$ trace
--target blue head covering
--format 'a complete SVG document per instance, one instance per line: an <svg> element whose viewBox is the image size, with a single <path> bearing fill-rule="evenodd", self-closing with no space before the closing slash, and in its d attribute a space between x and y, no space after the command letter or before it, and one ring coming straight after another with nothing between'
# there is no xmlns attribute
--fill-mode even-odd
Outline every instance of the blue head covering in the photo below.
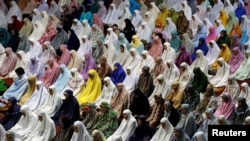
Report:
<svg viewBox="0 0 250 141"><path fill-rule="evenodd" d="M141 7L140 6L136 1L137 0L129 0L130 4L130 5L129 9L132 15L134 15L134 10L139 10L139 12Z"/></svg>
<svg viewBox="0 0 250 141"><path fill-rule="evenodd" d="M60 94L67 85L71 77L71 74L67 67L68 66L66 66L63 64L61 64L60 67L63 72L60 74L58 78L54 84L56 88L57 93L58 91Z"/></svg>
<svg viewBox="0 0 250 141"><path fill-rule="evenodd" d="M6 47L9 41L11 36L8 31L4 28L0 28L0 43L5 47Z"/></svg>
<svg viewBox="0 0 250 141"><path fill-rule="evenodd" d="M206 40L204 37L202 37L198 40L202 43L199 43L197 47L195 49L194 53L192 55L192 60L194 61L196 58L196 51L198 50L202 50L204 55L206 55L209 49L207 45Z"/></svg>
<svg viewBox="0 0 250 141"><path fill-rule="evenodd" d="M240 23L241 21L241 17L244 15L246 15L246 11L245 8L244 8L242 3L240 2L238 2L238 6L235 10L235 15L238 19Z"/></svg>
<svg viewBox="0 0 250 141"><path fill-rule="evenodd" d="M123 82L126 76L126 74L124 70L120 64L121 63L115 63L114 65L117 69L112 72L111 77L110 77L112 82L116 85L119 83Z"/></svg>
<svg viewBox="0 0 250 141"><path fill-rule="evenodd" d="M249 41L249 37L246 29L242 29L241 43L243 45Z"/></svg>
<svg viewBox="0 0 250 141"><path fill-rule="evenodd" d="M170 42L171 47L177 52L178 51L180 46L181 46L181 41L178 35L178 33L176 30L171 32L172 36L172 39L171 37L169 44Z"/></svg>

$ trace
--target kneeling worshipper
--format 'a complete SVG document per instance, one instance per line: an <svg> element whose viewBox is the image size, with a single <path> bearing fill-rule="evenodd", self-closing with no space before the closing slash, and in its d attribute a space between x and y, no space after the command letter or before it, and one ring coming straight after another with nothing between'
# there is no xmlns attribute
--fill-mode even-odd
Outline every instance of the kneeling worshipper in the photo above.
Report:
<svg viewBox="0 0 250 141"><path fill-rule="evenodd" d="M85 80L84 82L82 75L78 72L77 68L73 68L70 70L71 76L67 85L64 90L69 89L71 89L74 93L75 96L75 93L79 92L80 88L85 84Z"/></svg>
<svg viewBox="0 0 250 141"><path fill-rule="evenodd" d="M230 67L230 74L232 74L237 71L237 70L240 66L244 59L244 55L240 49L239 47L234 47L232 51L232 56L228 63L228 64Z"/></svg>
<svg viewBox="0 0 250 141"><path fill-rule="evenodd" d="M184 130L183 127L177 126L175 127L174 128L173 133L169 140L170 141L174 141L178 140L183 141L191 141L191 139L190 138Z"/></svg>
<svg viewBox="0 0 250 141"><path fill-rule="evenodd" d="M75 121L73 125L74 132L72 136L70 141L91 141L91 137L85 126L82 122L78 121Z"/></svg>
<svg viewBox="0 0 250 141"><path fill-rule="evenodd" d="M131 103L129 107L129 108L131 111L133 116L138 117L140 115L147 115L149 113L150 107L148 99L139 89L135 89L137 90L134 90L132 94L134 95L129 97L133 97L131 101Z"/></svg>
<svg viewBox="0 0 250 141"><path fill-rule="evenodd" d="M72 122L74 122L78 120L79 120L80 116L79 107L79 105L76 99L73 95L73 91L68 89L69 90L65 90L63 94L64 94L65 98L63 101L61 106L60 107L60 108L56 114L55 112L55 114L52 118L57 126L58 125L60 124L60 117L62 116L66 116L70 118Z"/></svg>
<svg viewBox="0 0 250 141"><path fill-rule="evenodd" d="M171 136L172 136L174 129L173 125L172 125L166 117L163 117L160 121L160 126L159 128L154 135L150 140L151 141L169 141Z"/></svg>
<svg viewBox="0 0 250 141"><path fill-rule="evenodd" d="M234 74L235 75L235 79L238 80L242 81L247 80L250 78L250 73L249 69L250 63L250 51L246 51L244 54L244 56L245 56L243 61L240 66L236 71Z"/></svg>
<svg viewBox="0 0 250 141"><path fill-rule="evenodd" d="M107 63L112 67L113 70L113 65L114 65L117 58L117 51L114 45L109 41L105 41L103 50L104 52L102 56L103 56L107 59Z"/></svg>
<svg viewBox="0 0 250 141"><path fill-rule="evenodd" d="M141 69L145 66L149 65L150 64L149 68L150 66L150 70L151 72L155 65L155 62L153 58L149 55L147 50L143 50L142 54L142 58L140 64L139 62L139 66L137 70L138 72L135 73L140 74L141 73Z"/></svg>
<svg viewBox="0 0 250 141"><path fill-rule="evenodd" d="M119 52L118 52L116 61L118 62L123 66L124 66L127 60L127 59L130 55L128 49L127 50L127 45L125 44L121 44L119 47Z"/></svg>
<svg viewBox="0 0 250 141"><path fill-rule="evenodd" d="M60 98L58 92L57 93L54 85L51 85L48 89L49 96L47 98L45 102L41 107L36 110L35 109L35 113L43 112L47 112L45 113L50 117L54 116L58 111L60 108L62 104L61 96Z"/></svg>
<svg viewBox="0 0 250 141"><path fill-rule="evenodd" d="M166 64L167 66L163 73L164 76L167 82L171 83L170 84L174 82L175 81L177 81L180 75L180 72L178 68L173 61L169 60L167 60Z"/></svg>
<svg viewBox="0 0 250 141"><path fill-rule="evenodd" d="M69 63L67 67L70 69L75 68L77 68L78 71L81 72L83 68L83 63L82 59L77 53L75 50L71 50L70 53L71 58Z"/></svg>
<svg viewBox="0 0 250 141"><path fill-rule="evenodd" d="M56 56L56 52L54 48L52 46L50 42L51 41L45 41L42 45L42 49L43 49L41 54L38 56L41 63L45 65L46 65L50 57L51 58L55 58Z"/></svg>
<svg viewBox="0 0 250 141"><path fill-rule="evenodd" d="M110 107L116 112L118 120L121 120L122 116L123 109L124 110L128 108L129 108L130 102L130 96L128 92L125 88L125 87L122 83L118 83L116 87L117 89L117 91L115 95L112 99L110 103Z"/></svg>
<svg viewBox="0 0 250 141"><path fill-rule="evenodd" d="M173 102L171 101L165 101L164 106L164 117L166 117L169 121L173 127L175 127L179 121L181 116L179 110L173 107Z"/></svg>
<svg viewBox="0 0 250 141"><path fill-rule="evenodd" d="M103 56L99 58L99 63L97 67L98 76L99 76L101 80L102 82L104 78L111 75L112 71L110 64L107 63L107 61L106 57Z"/></svg>
<svg viewBox="0 0 250 141"><path fill-rule="evenodd" d="M138 71L137 70L139 69L139 65L138 65L142 60L141 56L140 56L135 48L131 48L130 50L130 54L126 62L123 67L125 68L129 66L133 67L134 70L137 74Z"/></svg>
<svg viewBox="0 0 250 141"><path fill-rule="evenodd" d="M71 74L66 65L62 64L60 66L60 70L61 72L55 83L53 84L56 88L56 91L60 94L62 93L65 88L67 85L70 79L71 75ZM59 95L61 96L63 95Z"/></svg>
<svg viewBox="0 0 250 141"><path fill-rule="evenodd" d="M179 53L176 57L175 63L178 68L179 68L181 63L184 62L185 62L189 65L193 64L192 63L192 60L191 55L187 51L185 46L181 46L179 50Z"/></svg>
<svg viewBox="0 0 250 141"><path fill-rule="evenodd" d="M9 131L11 131L15 132L16 136L21 139L23 140L27 139L27 138L31 132L35 129L37 125L37 121L38 117L34 112L32 112L30 108L26 105L27 106L22 106L20 110L21 114L22 114L20 119L19 120Z"/></svg>
<svg viewBox="0 0 250 141"><path fill-rule="evenodd" d="M218 57L220 52L220 49L216 42L213 40L211 40L208 44L209 49L207 54L206 55L206 59L207 57L209 68L210 66L210 65L214 63Z"/></svg>
<svg viewBox="0 0 250 141"><path fill-rule="evenodd" d="M52 140L55 141L63 141L61 140L65 141L63 140L67 141L71 141L70 140L73 134L74 130L72 127L73 123L72 125L71 119L66 116L61 116L60 119L61 122L59 131L57 132L56 137Z"/></svg>
<svg viewBox="0 0 250 141"><path fill-rule="evenodd" d="M229 118L235 111L236 104L234 103L230 94L228 93L225 94L224 94L220 97L222 97L222 101L214 113L215 117L217 117L217 119L220 115L224 115L226 117L224 118L228 120Z"/></svg>
<svg viewBox="0 0 250 141"><path fill-rule="evenodd" d="M121 123L117 129L107 140L108 141L112 141L115 136L120 135L122 136L122 140L126 141L130 140L129 139L133 134L137 126L138 126L137 123L136 119L134 118L130 110L127 109L123 111L123 119Z"/></svg>
<svg viewBox="0 0 250 141"><path fill-rule="evenodd" d="M184 62L180 64L180 76L178 80L179 84L180 82L180 87L184 89L188 86L191 85L191 84L193 80L194 75L191 69L190 70L190 66L185 62Z"/></svg>
<svg viewBox="0 0 250 141"><path fill-rule="evenodd" d="M207 59L204 55L203 51L199 49L199 50L196 51L196 57L194 61L191 65L190 67L192 71L195 67L200 67L200 68L206 75L208 72L208 61Z"/></svg>
<svg viewBox="0 0 250 141"><path fill-rule="evenodd" d="M28 87L28 79L23 68L19 67L21 68L17 68L15 71L18 77L16 78L15 79L11 86L5 91L2 97L4 99L9 99L11 97L15 97L18 102L22 96L25 92Z"/></svg>
<svg viewBox="0 0 250 141"><path fill-rule="evenodd" d="M106 138L100 130L95 130L93 131L91 137L92 135L92 140L95 141L106 141Z"/></svg>
<svg viewBox="0 0 250 141"><path fill-rule="evenodd" d="M81 106L85 105L85 104L94 102L98 97L101 93L101 80L98 75L98 74L95 70L91 69L88 73L89 77L87 81L86 86L81 88L82 89L78 92L77 97L76 97L79 104Z"/></svg>
<svg viewBox="0 0 250 141"><path fill-rule="evenodd" d="M81 41L82 39L79 49L76 50L78 55L78 56L82 57L83 56L87 53L93 54L92 53L92 46L90 45L92 45L90 41L89 41L87 36L85 35L81 37Z"/></svg>
<svg viewBox="0 0 250 141"><path fill-rule="evenodd" d="M38 57L42 52L42 47L40 43L35 39L33 38L29 38L30 45L30 49L29 50L26 54L27 58L32 58L33 56L37 56Z"/></svg>
<svg viewBox="0 0 250 141"><path fill-rule="evenodd" d="M82 76L84 81L87 81L88 77L88 74L89 70L94 69L96 69L97 65L96 67L96 63L92 55L90 55L92 54L88 52L84 54L84 58L83 65L84 63L82 70L81 69L80 73Z"/></svg>
<svg viewBox="0 0 250 141"><path fill-rule="evenodd" d="M158 75L163 74L163 73L166 68L166 64L165 63L160 56L158 56L155 61L154 65L152 69L150 69L151 74L154 80L154 84L155 84L157 80L156 80ZM146 66L151 66L151 64L147 64Z"/></svg>
<svg viewBox="0 0 250 141"><path fill-rule="evenodd" d="M250 105L250 88L248 84L249 83L243 82L241 85L241 89L240 87L241 90L239 96L240 97L241 97L245 98L248 105Z"/></svg>
<svg viewBox="0 0 250 141"><path fill-rule="evenodd" d="M120 64L121 63L115 63L114 65L114 69L111 74L111 77L110 77L113 83L116 85L119 83L122 83L124 80L126 76L126 74L123 68Z"/></svg>
<svg viewBox="0 0 250 141"><path fill-rule="evenodd" d="M27 76L33 75L38 79L36 80L40 80L41 79L43 75L45 70L44 65L45 64L42 64L37 56L32 56L34 57L31 57L27 65L27 70L26 72Z"/></svg>
<svg viewBox="0 0 250 141"><path fill-rule="evenodd" d="M24 93L20 99L18 104L21 106L23 106L36 91L37 93L36 84L37 80L35 76L31 75L28 77L28 84L29 84L27 89L25 93Z"/></svg>
<svg viewBox="0 0 250 141"><path fill-rule="evenodd" d="M36 89L29 99L25 102L23 106L26 106L24 105L28 106L31 111L34 111L41 107L45 102L49 95L48 91L45 86L44 86L42 81L37 81L36 84Z"/></svg>
<svg viewBox="0 0 250 141"><path fill-rule="evenodd" d="M192 137L197 130L196 121L195 122L195 117L192 112L191 109L191 105L187 104L182 104L180 108L181 112L181 116L180 120L176 126L179 127L177 126L183 127L184 130L191 139Z"/></svg>
<svg viewBox="0 0 250 141"><path fill-rule="evenodd" d="M139 77L138 76L134 71L134 69L130 66L129 65L126 69L126 76L124 81L123 82L124 85L127 91L130 93L134 90L138 82Z"/></svg>
<svg viewBox="0 0 250 141"><path fill-rule="evenodd" d="M176 54L175 50L171 47L169 42L165 42L163 45L163 52L161 56L162 58L162 60L167 61L165 60L170 60L174 61L176 58Z"/></svg>
<svg viewBox="0 0 250 141"><path fill-rule="evenodd" d="M204 132L200 131L199 131L195 133L191 140L202 141L208 141L208 137L206 136Z"/></svg>
<svg viewBox="0 0 250 141"><path fill-rule="evenodd" d="M193 69L193 71L194 77L192 82L191 87L200 93L204 93L205 92L208 85L208 79L207 75L203 72L201 70L199 67L197 67Z"/></svg>
<svg viewBox="0 0 250 141"><path fill-rule="evenodd" d="M60 51L61 55L60 56L60 60L59 58L58 63L59 65L63 64L67 66L69 65L67 64L69 64L71 59L70 52L67 45L64 44L60 45L60 49L59 47Z"/></svg>
<svg viewBox="0 0 250 141"><path fill-rule="evenodd" d="M102 132L106 138L107 138L113 134L116 130L118 126L117 114L116 113L110 106L107 102L102 102L99 107L100 107L101 111L101 114L93 128L93 129L97 129L101 131L102 131Z"/></svg>
<svg viewBox="0 0 250 141"><path fill-rule="evenodd" d="M55 125L53 121L47 113L42 111L37 114L38 117L36 123L38 124L35 129L31 132L26 140L29 141L49 141L53 139L56 135L56 129Z"/></svg>
<svg viewBox="0 0 250 141"><path fill-rule="evenodd" d="M110 104L111 101L117 92L116 86L115 85L110 78L111 77L105 77L103 83L104 85L100 95L96 100L95 102L94 102L97 107L99 107L102 102L106 102Z"/></svg>
<svg viewBox="0 0 250 141"><path fill-rule="evenodd" d="M165 102L166 100L168 101L172 101L173 103L174 108L179 109L183 100L185 95L184 92L184 88L183 90L180 86L180 83L176 82L174 82L171 86L171 90L167 97L165 98Z"/></svg>
<svg viewBox="0 0 250 141"><path fill-rule="evenodd" d="M3 77L7 76L10 72L14 70L17 63L18 59L17 55L12 51L12 48L7 47L5 50L5 55L6 55L2 63L2 66L0 66L0 77Z"/></svg>
<svg viewBox="0 0 250 141"><path fill-rule="evenodd" d="M139 55L141 55L143 50L144 50L144 45L141 41L137 35L133 35L132 38L132 48L136 49L136 53L137 51Z"/></svg>
<svg viewBox="0 0 250 141"><path fill-rule="evenodd" d="M21 116L20 110L20 106L17 103L17 101L15 97L10 97L7 102L5 107L1 107L0 109L1 113L1 117L2 117L0 121L0 122L3 126L6 131L12 128L19 120Z"/></svg>
<svg viewBox="0 0 250 141"><path fill-rule="evenodd" d="M84 106L84 107L80 109L80 115L81 123L82 121L88 131L91 132L94 130L93 127L99 119L100 114L99 111L96 110L99 110L96 106L95 104L91 103Z"/></svg>
<svg viewBox="0 0 250 141"><path fill-rule="evenodd" d="M237 100L238 95L239 96L241 89L239 84L236 80L234 75L233 74L228 77L228 81L226 86L223 92L221 93L229 93L232 97L233 100L236 104ZM241 86L243 84L242 82Z"/></svg>

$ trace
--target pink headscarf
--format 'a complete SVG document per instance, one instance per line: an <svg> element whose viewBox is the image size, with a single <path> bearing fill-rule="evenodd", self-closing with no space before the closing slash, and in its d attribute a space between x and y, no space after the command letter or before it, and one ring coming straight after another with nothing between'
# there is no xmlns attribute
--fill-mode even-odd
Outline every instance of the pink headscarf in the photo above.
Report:
<svg viewBox="0 0 250 141"><path fill-rule="evenodd" d="M93 24L96 24L103 32L104 28L103 23L101 19L99 18L97 14L93 14Z"/></svg>
<svg viewBox="0 0 250 141"><path fill-rule="evenodd" d="M68 66L69 62L70 64L71 57L70 52L67 48L67 45L64 44L60 46L60 51L61 49L62 54L59 61L58 62L59 65L63 64L67 66Z"/></svg>
<svg viewBox="0 0 250 141"><path fill-rule="evenodd" d="M230 67L231 71L231 74L233 74L239 67L243 61L244 59L244 55L241 51L239 47L234 47L232 51L233 56L232 57L229 61L229 63L228 63Z"/></svg>
<svg viewBox="0 0 250 141"><path fill-rule="evenodd" d="M162 55L163 50L163 46L160 38L158 37L160 36L155 36L153 39L152 47L151 47L149 51L149 55L154 58L154 60L158 59L156 58Z"/></svg>
<svg viewBox="0 0 250 141"><path fill-rule="evenodd" d="M210 26L209 29L209 33L207 37L206 38L206 43L208 43L212 40L215 40L216 41L218 36L216 31L216 27L214 26Z"/></svg>
<svg viewBox="0 0 250 141"><path fill-rule="evenodd" d="M4 59L2 66L0 68L0 76L5 76L9 74L10 72L14 70L17 63L18 59L16 55L12 50L12 48L8 47L5 49L6 57Z"/></svg>
<svg viewBox="0 0 250 141"><path fill-rule="evenodd" d="M223 94L222 96L223 100L225 97L228 101L226 102L222 101L222 102L217 109L214 114L217 118L219 115L224 115L226 119L228 119L232 113L233 113L235 109L235 105L230 94L226 93L227 94Z"/></svg>

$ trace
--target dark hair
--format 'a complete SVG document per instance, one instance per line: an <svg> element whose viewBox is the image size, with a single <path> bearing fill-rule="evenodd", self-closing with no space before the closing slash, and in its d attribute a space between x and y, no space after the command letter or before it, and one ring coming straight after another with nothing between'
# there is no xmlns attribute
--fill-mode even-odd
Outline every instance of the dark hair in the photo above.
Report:
<svg viewBox="0 0 250 141"><path fill-rule="evenodd" d="M19 68L15 69L15 72L20 75L26 74L25 73L25 72L23 68L21 67L17 67Z"/></svg>

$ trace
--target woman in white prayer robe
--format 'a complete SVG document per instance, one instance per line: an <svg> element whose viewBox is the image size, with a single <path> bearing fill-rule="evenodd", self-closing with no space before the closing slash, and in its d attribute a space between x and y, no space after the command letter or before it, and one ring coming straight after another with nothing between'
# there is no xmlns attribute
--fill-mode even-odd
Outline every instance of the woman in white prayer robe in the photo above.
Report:
<svg viewBox="0 0 250 141"><path fill-rule="evenodd" d="M7 29L8 29L8 22L5 20L1 20L0 23L0 27ZM2 11L0 9L0 19L6 19L6 17Z"/></svg>
<svg viewBox="0 0 250 141"><path fill-rule="evenodd" d="M110 42L115 46L117 46L118 39L118 35L113 31L113 28L108 28L107 30L107 34L105 38L105 41L109 41Z"/></svg>
<svg viewBox="0 0 250 141"><path fill-rule="evenodd" d="M16 2L17 1L12 0L10 3L10 7L8 12L6 16L6 19L8 23L12 23L12 19L11 21L12 16L14 16L14 15L18 17L16 18L20 21L22 21L22 12Z"/></svg>
<svg viewBox="0 0 250 141"><path fill-rule="evenodd" d="M236 104L237 102L237 98L239 97L240 91L241 90L239 85L237 81L236 80L234 75L230 75L228 79L228 83L227 83L226 87L222 93L223 94L227 93L231 95L232 99Z"/></svg>
<svg viewBox="0 0 250 141"><path fill-rule="evenodd" d="M143 19L141 15L140 16L140 11L138 10L134 10L134 16L132 18L132 23L134 26L136 31L138 29L143 21Z"/></svg>
<svg viewBox="0 0 250 141"><path fill-rule="evenodd" d="M121 46L120 44L120 50L117 57L116 61L118 62L123 66L124 66L127 60L127 57L128 59L130 55L128 50L126 44L122 44Z"/></svg>
<svg viewBox="0 0 250 141"><path fill-rule="evenodd" d="M174 49L171 47L169 42L165 42L163 45L163 52L161 56L164 63L168 60L175 61L176 57L176 53Z"/></svg>
<svg viewBox="0 0 250 141"><path fill-rule="evenodd" d="M155 21L157 17L160 12L159 8L156 6L155 2L151 2L150 5L150 6L149 10L151 14L151 18L155 20L153 21Z"/></svg>
<svg viewBox="0 0 250 141"><path fill-rule="evenodd" d="M161 96L164 100L167 97L171 90L171 86L166 80L164 76L165 75L159 74L156 79L157 79L157 82L156 82L154 90L148 99L149 101L150 106L154 106L153 105L155 102L155 98L153 97L157 96Z"/></svg>
<svg viewBox="0 0 250 141"><path fill-rule="evenodd" d="M176 26L170 17L166 18L166 24L163 30L163 32L167 35L165 36L169 39L171 39L172 35L171 37L172 33L171 35L172 32L177 30L177 27Z"/></svg>
<svg viewBox="0 0 250 141"><path fill-rule="evenodd" d="M206 11L205 12L206 9L205 7L205 11L204 9L202 9L201 5L197 5L196 8L196 13L194 14L197 14L200 19L203 20L204 20L205 16L206 18L206 12L205 14Z"/></svg>
<svg viewBox="0 0 250 141"><path fill-rule="evenodd" d="M203 22L206 27L206 32L208 36L209 33L209 29L212 25L213 27L213 24L210 19L206 18L203 20ZM214 22L215 22L215 21L214 20ZM219 35L220 35L220 34L219 33Z"/></svg>
<svg viewBox="0 0 250 141"><path fill-rule="evenodd" d="M195 36L196 32L197 34L198 29L198 25L202 23L202 21L198 16L197 14L193 14L192 16L192 20L191 18L189 25L189 28L192 32L192 36Z"/></svg>
<svg viewBox="0 0 250 141"><path fill-rule="evenodd" d="M117 20L116 24L117 24L119 29L124 29L125 25L125 24L124 20L127 19L132 19L132 15L128 7L126 7L121 11L124 11L122 14L120 19L118 20Z"/></svg>
<svg viewBox="0 0 250 141"><path fill-rule="evenodd" d="M81 44L82 40L80 40L84 35L88 37L89 39L91 37L92 33L92 29L88 22L88 20L84 19L82 22L82 27L79 32L78 37L80 41Z"/></svg>
<svg viewBox="0 0 250 141"><path fill-rule="evenodd" d="M123 119L117 130L109 137L108 137L107 141L112 141L112 138L118 135L121 135L122 136L122 140L125 141L129 141L129 139L133 134L137 126L138 126L137 123L136 119L134 118L130 110L127 109L123 111Z"/></svg>
<svg viewBox="0 0 250 141"><path fill-rule="evenodd" d="M187 1L183 1L181 5L182 5L182 10L183 10L186 17L188 21L191 21L192 15L192 11L190 7L187 3Z"/></svg>
<svg viewBox="0 0 250 141"><path fill-rule="evenodd" d="M135 89L139 79L139 75L138 75L134 72L133 67L129 66L127 67L126 68L126 76L124 81L123 82L124 85L127 91L130 93Z"/></svg>
<svg viewBox="0 0 250 141"><path fill-rule="evenodd" d="M41 19L41 12L36 8L34 9L33 10L32 21L31 21L34 25L36 21L40 21Z"/></svg>
<svg viewBox="0 0 250 141"><path fill-rule="evenodd" d="M125 15L124 11L125 13L124 9L128 8L130 5L130 4L129 0L122 0L120 4L118 5L120 6L117 6L118 15L119 17L123 17L124 13Z"/></svg>
<svg viewBox="0 0 250 141"><path fill-rule="evenodd" d="M92 45L90 41L88 39L87 35L84 35L81 37L81 41L80 46L77 51L77 55L82 58L82 56L83 58L85 54L88 53L92 54Z"/></svg>
<svg viewBox="0 0 250 141"><path fill-rule="evenodd" d="M47 26L49 22L50 18L47 12L46 11L42 11L41 14L41 22L44 27L48 27Z"/></svg>
<svg viewBox="0 0 250 141"><path fill-rule="evenodd" d="M38 116L33 112L32 111L29 107L30 106L26 105L21 107L20 111L22 114L21 118L19 120L9 131L11 131L15 132L16 136L21 139L23 140L27 139L30 133L33 132L33 131L36 127L37 126L37 122Z"/></svg>
<svg viewBox="0 0 250 141"><path fill-rule="evenodd" d="M169 141L171 136L172 136L174 129L174 128L170 122L169 122L168 118L164 117L160 120L160 128L159 128L151 139L150 141Z"/></svg>
<svg viewBox="0 0 250 141"><path fill-rule="evenodd" d="M208 59L208 64L209 66L214 63L217 59L220 52L220 49L216 42L213 40L211 40L208 45L209 47L209 49L206 55L207 61Z"/></svg>
<svg viewBox="0 0 250 141"><path fill-rule="evenodd" d="M85 83L85 82L82 76L78 71L77 68L73 68L69 71L71 72L71 77L66 88L63 90L63 92L68 89L70 89L75 93L73 94L77 94L80 90L81 88Z"/></svg>
<svg viewBox="0 0 250 141"><path fill-rule="evenodd" d="M92 141L92 139L89 133L84 125L81 121L75 121L73 125L74 132L72 136L70 141Z"/></svg>
<svg viewBox="0 0 250 141"><path fill-rule="evenodd" d="M112 66L116 63L117 53L115 46L111 43L113 42L111 42L107 40L106 42L105 40L103 51L104 49L104 53L103 56L107 59L107 63L111 66L112 69L114 67Z"/></svg>
<svg viewBox="0 0 250 141"><path fill-rule="evenodd" d="M47 99L49 95L49 94L45 86L44 86L42 81L37 81L36 83L36 87L37 91L36 89L35 91L29 99L24 105L29 106L30 110L33 111L37 110L38 109L44 104Z"/></svg>
<svg viewBox="0 0 250 141"><path fill-rule="evenodd" d="M240 25L241 29L243 29L247 30L248 35L250 35L250 19L245 15L244 15L241 17L242 21L241 19L241 24Z"/></svg>
<svg viewBox="0 0 250 141"><path fill-rule="evenodd" d="M133 69L135 73L136 71L136 73L140 71L138 71L139 69L139 65L138 65L141 61L142 60L141 56L140 56L135 48L131 48L130 51L130 56L127 60L124 66L124 68L128 68L126 67L131 66Z"/></svg>
<svg viewBox="0 0 250 141"><path fill-rule="evenodd" d="M215 21L216 27L216 31L217 35L220 35L220 32L223 30L225 30L225 28L221 21L222 20L217 20Z"/></svg>
<svg viewBox="0 0 250 141"><path fill-rule="evenodd" d="M37 113L42 112L40 111L45 112L51 117L55 115L54 114L58 111L62 104L61 96L60 98L58 91L57 93L54 85L51 85L48 90L49 95L48 96L45 102L41 107L34 111Z"/></svg>
<svg viewBox="0 0 250 141"><path fill-rule="evenodd" d="M144 21L147 22L149 27L150 27L151 31L154 29L155 29L155 18L152 18L152 13L149 11L148 10L145 14Z"/></svg>
<svg viewBox="0 0 250 141"><path fill-rule="evenodd" d="M58 17L60 17L61 14L60 7L56 2L57 1L52 0L54 1L51 1L50 6L48 13L49 15L53 13L54 14Z"/></svg>
<svg viewBox="0 0 250 141"><path fill-rule="evenodd" d="M219 67L217 71L215 76L211 76L213 77L209 79L209 83L214 87L221 87L226 86L230 73L230 66L226 63L222 57L218 59L217 59L219 66Z"/></svg>
<svg viewBox="0 0 250 141"><path fill-rule="evenodd" d="M178 80L179 83L181 88L185 89L187 86L191 85L194 75L192 70L191 70L189 65L185 62L182 62L180 65L180 76Z"/></svg>
<svg viewBox="0 0 250 141"><path fill-rule="evenodd" d="M44 25L39 21L35 21L34 26L34 28L30 36L29 35L29 39L32 38L36 39L34 40L39 40L44 33L46 29Z"/></svg>
<svg viewBox="0 0 250 141"><path fill-rule="evenodd" d="M79 36L81 31L83 27L82 23L77 19L74 19L72 24L71 29L74 30L74 31L77 36L79 40L82 38Z"/></svg>
<svg viewBox="0 0 250 141"><path fill-rule="evenodd" d="M250 105L250 89L249 85L245 82L244 81L241 85L241 89L240 93L238 97L242 97L246 99L247 104Z"/></svg>
<svg viewBox="0 0 250 141"><path fill-rule="evenodd" d="M36 123L38 122L38 125L37 125L35 130L29 134L29 137L25 140L30 141L49 141L53 139L56 135L56 128L54 122L46 112L42 111L37 114L38 117Z"/></svg>
<svg viewBox="0 0 250 141"><path fill-rule="evenodd" d="M163 73L164 77L165 77L167 82L171 84L175 81L178 80L180 73L178 68L172 60L167 60L166 65L167 63L167 66L164 72Z"/></svg>
<svg viewBox="0 0 250 141"><path fill-rule="evenodd" d="M110 104L110 103L112 99L115 95L117 91L116 87L112 81L111 81L110 77L105 77L104 80L104 86L100 95L96 100L95 102L94 102L97 107L99 107L100 106L102 102L106 102Z"/></svg>
<svg viewBox="0 0 250 141"><path fill-rule="evenodd" d="M40 56L40 55L42 52L42 47L40 43L34 38L29 38L30 44L30 50L26 53L27 59L29 58L36 57Z"/></svg>
<svg viewBox="0 0 250 141"><path fill-rule="evenodd" d="M44 65L47 64L48 60L50 59L48 58L52 58L56 57L54 56L56 53L55 49L53 48L50 42L51 41L45 41L42 45L42 52L38 57L40 62L44 64Z"/></svg>
<svg viewBox="0 0 250 141"><path fill-rule="evenodd" d="M137 70L137 74L140 74L143 67L145 66L149 66L150 68L150 70L151 72L154 67L155 61L154 60L149 54L147 50L143 50L145 51L142 51L142 57L141 62L137 65L139 65L139 68Z"/></svg>
<svg viewBox="0 0 250 141"><path fill-rule="evenodd" d="M111 4L110 4L107 15L106 16L104 20L103 21L104 24L111 25L115 24L119 17L119 13L117 9L116 8L115 4L113 3Z"/></svg>
<svg viewBox="0 0 250 141"><path fill-rule="evenodd" d="M138 36L140 40L144 40L148 42L148 43L152 41L152 31L148 25L148 23L144 21L145 22L142 22L140 27L138 28L137 32L137 36Z"/></svg>
<svg viewBox="0 0 250 141"><path fill-rule="evenodd" d="M201 67L199 68L201 69L203 73L208 74L208 61L206 57L204 55L202 50L197 50L196 52L196 56L197 56L193 63L192 63L190 67L191 69L192 70L197 67Z"/></svg>
<svg viewBox="0 0 250 141"><path fill-rule="evenodd" d="M15 68L16 69L20 67L24 68L25 70L27 67L28 61L29 61L24 51L19 51L15 54L17 54L18 60L14 70L13 71L9 73L8 77L14 79L18 77L15 72ZM0 57L1 59L1 54Z"/></svg>
<svg viewBox="0 0 250 141"><path fill-rule="evenodd" d="M211 10L212 14L211 12L212 16L211 18L213 19L210 19L213 24L217 18L218 19L219 18L219 14L218 14L224 7L224 5L221 0L215 0L214 3L214 4Z"/></svg>
<svg viewBox="0 0 250 141"><path fill-rule="evenodd" d="M234 12L235 10L230 0L225 0L224 3L224 10L228 15L230 12Z"/></svg>

